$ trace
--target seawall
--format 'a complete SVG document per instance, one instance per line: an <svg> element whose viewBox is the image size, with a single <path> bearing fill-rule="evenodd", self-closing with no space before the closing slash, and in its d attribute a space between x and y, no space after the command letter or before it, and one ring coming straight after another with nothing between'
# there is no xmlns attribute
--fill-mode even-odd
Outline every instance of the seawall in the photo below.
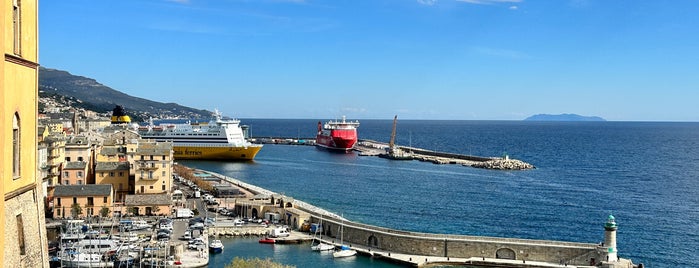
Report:
<svg viewBox="0 0 699 268"><path fill-rule="evenodd" d="M298 229L301 223L319 223L322 217L324 240L337 244L340 239L340 227L343 226L343 242L365 254L411 264L418 266L431 263L474 264L478 263L478 266L505 267L605 267L634 267L630 260L623 259L613 262L605 262L606 248L599 244L557 241L458 235L436 234L404 231L352 222L332 213L299 200L292 199L292 206L285 206L287 219L293 229ZM256 194L279 194L217 173L207 172Z"/></svg>

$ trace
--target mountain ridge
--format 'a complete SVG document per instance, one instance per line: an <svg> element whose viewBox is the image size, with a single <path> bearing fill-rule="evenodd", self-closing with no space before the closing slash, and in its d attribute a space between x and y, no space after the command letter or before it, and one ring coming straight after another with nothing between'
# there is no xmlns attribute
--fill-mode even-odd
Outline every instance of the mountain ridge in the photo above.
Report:
<svg viewBox="0 0 699 268"><path fill-rule="evenodd" d="M212 114L210 111L183 106L176 103L163 103L129 95L102 84L96 80L91 78L72 74L67 71L51 68L39 67L39 84L38 88L40 97L50 97L56 99L63 99L70 102L74 106L101 113L110 112L116 105L120 105L124 107L129 115L135 121L144 121L150 117L159 118L208 118Z"/></svg>

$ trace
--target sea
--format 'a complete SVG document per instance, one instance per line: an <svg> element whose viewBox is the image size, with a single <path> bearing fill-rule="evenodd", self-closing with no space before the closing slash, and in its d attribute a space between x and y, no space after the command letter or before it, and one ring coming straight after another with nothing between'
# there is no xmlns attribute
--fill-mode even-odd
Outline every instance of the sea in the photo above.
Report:
<svg viewBox="0 0 699 268"><path fill-rule="evenodd" d="M487 170L455 165L440 165L417 161L394 161L371 156L360 156L354 152L345 154L333 153L310 146L265 144L253 162L179 161L184 165L220 173L309 203L357 222L407 231L596 243L603 241L604 225L608 215L614 215L619 227L617 233L619 255L650 267L699 267L699 123L685 122L569 122L398 120L396 143L431 150L480 156L507 156L533 164L537 169L518 171ZM298 267L399 267L394 264L361 256L336 261L331 255L309 251L310 244L288 245L258 244L256 239L224 238L225 249L222 254L212 255L209 267L222 267L236 257L270 258L281 263ZM249 125L252 137L285 137L297 139L314 138L319 119L243 119L242 124ZM388 142L391 134L392 120L360 120L359 138Z"/></svg>

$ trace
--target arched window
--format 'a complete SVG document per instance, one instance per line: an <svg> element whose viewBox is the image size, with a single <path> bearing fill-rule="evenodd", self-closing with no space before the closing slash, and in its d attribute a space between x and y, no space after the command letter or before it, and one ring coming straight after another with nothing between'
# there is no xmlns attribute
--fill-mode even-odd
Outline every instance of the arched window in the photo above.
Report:
<svg viewBox="0 0 699 268"><path fill-rule="evenodd" d="M13 176L15 179L20 177L21 173L20 172L20 158L21 160L20 153L20 121L19 114L15 112L13 119L13 129L12 127L13 133L12 132L13 145L12 149L13 155Z"/></svg>

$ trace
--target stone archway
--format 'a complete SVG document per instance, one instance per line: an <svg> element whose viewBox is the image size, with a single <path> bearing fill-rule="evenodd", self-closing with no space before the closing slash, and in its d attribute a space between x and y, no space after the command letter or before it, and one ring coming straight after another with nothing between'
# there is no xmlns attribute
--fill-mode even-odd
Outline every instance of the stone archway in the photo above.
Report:
<svg viewBox="0 0 699 268"><path fill-rule="evenodd" d="M373 247L378 248L378 238L376 236L372 235L370 235L367 241L367 246L369 247Z"/></svg>
<svg viewBox="0 0 699 268"><path fill-rule="evenodd" d="M252 218L257 218L259 217L257 208L252 208Z"/></svg>
<svg viewBox="0 0 699 268"><path fill-rule="evenodd" d="M496 259L507 259L514 260L516 259L516 255L514 251L514 250L507 248L501 248L496 251Z"/></svg>

